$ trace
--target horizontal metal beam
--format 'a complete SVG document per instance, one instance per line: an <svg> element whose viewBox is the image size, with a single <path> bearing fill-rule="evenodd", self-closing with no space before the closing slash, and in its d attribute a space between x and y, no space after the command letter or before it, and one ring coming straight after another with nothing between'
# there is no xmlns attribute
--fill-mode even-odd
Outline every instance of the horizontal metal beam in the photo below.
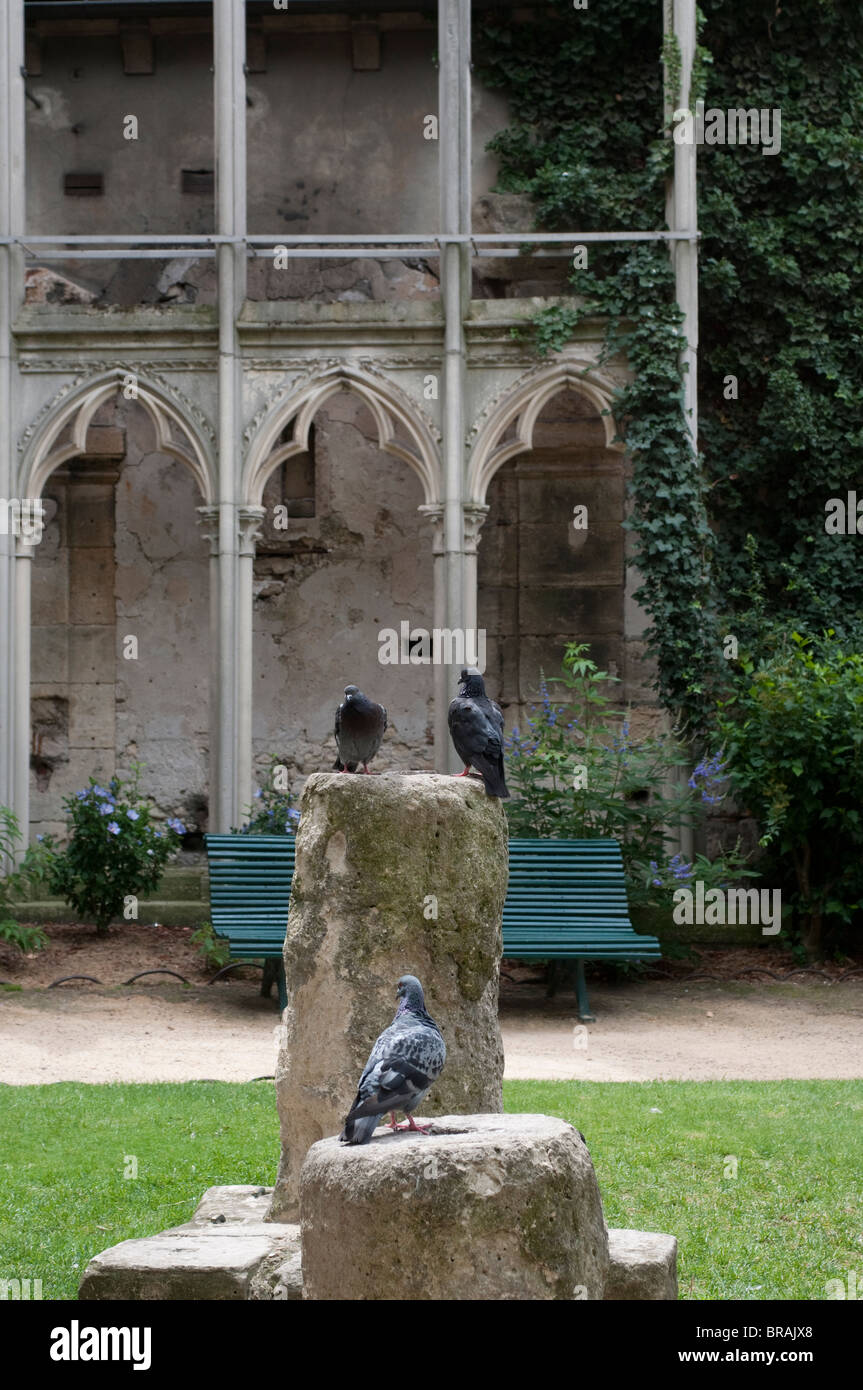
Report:
<svg viewBox="0 0 863 1390"><path fill-rule="evenodd" d="M328 235L321 234L283 235L251 235L236 237L213 235L174 234L80 235L76 234L28 235L24 238L8 237L0 238L0 244L18 244L54 246L100 246L135 247L144 245L193 247L244 243L250 246L386 247L421 246L425 249L451 244L470 244L474 246L526 246L547 244L564 245L594 242L670 241L696 238L701 234L695 229L683 230L613 231L569 231L560 233L528 232L521 233L415 234L376 235L372 234Z"/></svg>

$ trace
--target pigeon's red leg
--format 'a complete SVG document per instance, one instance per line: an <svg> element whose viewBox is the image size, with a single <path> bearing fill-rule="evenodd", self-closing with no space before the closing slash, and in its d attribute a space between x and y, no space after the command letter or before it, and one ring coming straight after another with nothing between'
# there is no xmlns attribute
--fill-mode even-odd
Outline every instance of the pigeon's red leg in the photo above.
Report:
<svg viewBox="0 0 863 1390"><path fill-rule="evenodd" d="M340 769L340 773L347 773L348 769L347 770L347 766L342 766Z"/></svg>
<svg viewBox="0 0 863 1390"><path fill-rule="evenodd" d="M471 769L469 765L463 770L463 772L459 774L455 774L456 776L463 777L470 775Z"/></svg>
<svg viewBox="0 0 863 1390"><path fill-rule="evenodd" d="M371 775L369 771L369 769L366 763L363 763L363 767L365 775Z"/></svg>
<svg viewBox="0 0 863 1390"><path fill-rule="evenodd" d="M407 1124L396 1127L402 1131L411 1131L426 1134L430 1133L430 1127L422 1127L415 1124L412 1115L407 1115Z"/></svg>
<svg viewBox="0 0 863 1390"><path fill-rule="evenodd" d="M400 1127L397 1123L396 1118L396 1112L391 1112L389 1125L390 1129L394 1132L398 1131Z"/></svg>

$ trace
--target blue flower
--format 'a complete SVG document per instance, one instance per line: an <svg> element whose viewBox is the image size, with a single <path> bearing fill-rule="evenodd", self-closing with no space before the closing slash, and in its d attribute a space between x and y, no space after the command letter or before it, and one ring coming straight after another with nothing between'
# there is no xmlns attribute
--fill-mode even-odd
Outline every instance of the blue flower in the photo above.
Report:
<svg viewBox="0 0 863 1390"><path fill-rule="evenodd" d="M258 788L254 793L254 798L259 799L262 795L262 789Z"/></svg>
<svg viewBox="0 0 863 1390"><path fill-rule="evenodd" d="M133 809L129 809L126 814L128 818L134 821L135 820L139 819L139 813Z"/></svg>
<svg viewBox="0 0 863 1390"><path fill-rule="evenodd" d="M100 812L103 816L112 814L115 810L115 805L111 802L104 802L99 808Z"/></svg>
<svg viewBox="0 0 863 1390"><path fill-rule="evenodd" d="M41 835L37 835L37 841L41 843L44 839L44 835L40 834Z"/></svg>
<svg viewBox="0 0 863 1390"><path fill-rule="evenodd" d="M287 814L290 819L298 822L300 818L300 812L296 809L292 808L288 810Z"/></svg>
<svg viewBox="0 0 863 1390"><path fill-rule="evenodd" d="M111 796L111 792L109 790L94 784L91 789L87 789L95 796L106 798Z"/></svg>
<svg viewBox="0 0 863 1390"><path fill-rule="evenodd" d="M179 835L183 835L186 833L186 829L182 821L175 817L167 819L166 824L169 828Z"/></svg>
<svg viewBox="0 0 863 1390"><path fill-rule="evenodd" d="M115 835L115 836L120 834L120 826L115 822L113 821L108 824L107 829L109 833Z"/></svg>

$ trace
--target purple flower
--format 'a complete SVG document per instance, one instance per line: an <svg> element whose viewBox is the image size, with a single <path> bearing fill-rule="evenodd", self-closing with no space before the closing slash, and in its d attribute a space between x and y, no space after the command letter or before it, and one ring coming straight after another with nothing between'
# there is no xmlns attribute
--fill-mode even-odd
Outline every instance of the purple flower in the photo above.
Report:
<svg viewBox="0 0 863 1390"><path fill-rule="evenodd" d="M113 821L108 824L107 829L109 833L115 835L115 836L120 834L120 826L115 822Z"/></svg>

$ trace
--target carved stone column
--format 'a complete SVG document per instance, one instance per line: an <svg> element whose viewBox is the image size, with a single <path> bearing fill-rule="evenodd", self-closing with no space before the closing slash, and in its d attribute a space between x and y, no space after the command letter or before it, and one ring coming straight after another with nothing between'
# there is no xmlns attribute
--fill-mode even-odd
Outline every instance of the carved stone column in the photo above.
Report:
<svg viewBox="0 0 863 1390"><path fill-rule="evenodd" d="M254 654L253 645L253 580L256 545L267 510L261 506L240 506L237 511L239 539L236 626L238 655L236 701L237 716L236 783L237 790L236 823L239 827L252 798L252 678Z"/></svg>
<svg viewBox="0 0 863 1390"><path fill-rule="evenodd" d="M418 509L427 519L432 527L433 583L433 622L435 628L443 628L446 624L446 605L447 575L444 536L444 508L442 504L423 504ZM436 769L445 770L452 762L455 750L451 750L446 717L449 699L447 684L447 668L440 664L433 666L434 712L434 756Z"/></svg>
<svg viewBox="0 0 863 1390"><path fill-rule="evenodd" d="M219 647L220 643L219 534L219 507L214 505L196 507L203 539L209 543L209 738L208 823L210 830L216 830L218 824L219 788L224 779L219 735L220 721Z"/></svg>
<svg viewBox="0 0 863 1390"><path fill-rule="evenodd" d="M466 630L477 629L478 566L477 553L481 529L489 510L488 504L465 504L464 511L464 593L463 606Z"/></svg>

